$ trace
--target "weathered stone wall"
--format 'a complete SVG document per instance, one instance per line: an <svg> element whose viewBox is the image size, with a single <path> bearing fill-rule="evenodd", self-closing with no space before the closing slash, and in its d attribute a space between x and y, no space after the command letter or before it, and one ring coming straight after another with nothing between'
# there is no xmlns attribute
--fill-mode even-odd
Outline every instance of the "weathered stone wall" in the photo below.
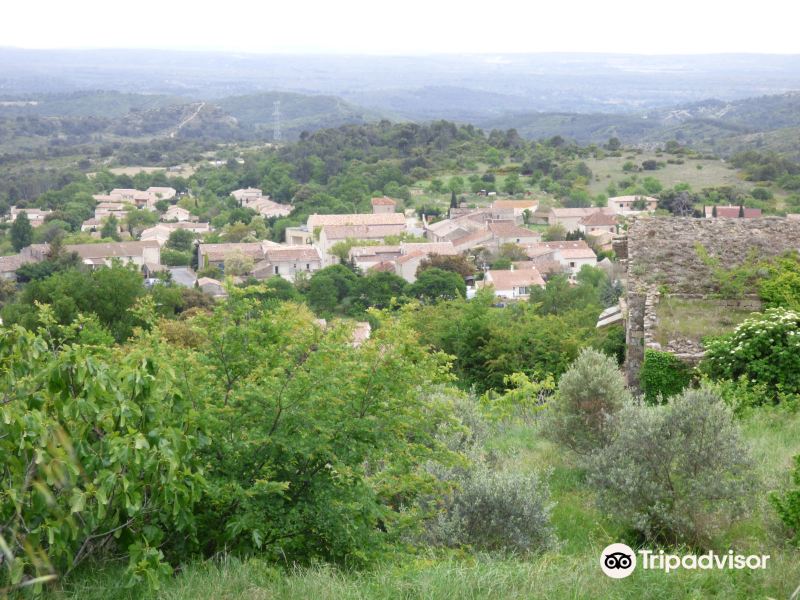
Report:
<svg viewBox="0 0 800 600"><path fill-rule="evenodd" d="M800 250L800 222L777 217L768 217L757 219L727 219L655 218L646 217L635 219L628 228L627 245L615 240L615 248L624 249L627 260L627 302L626 337L627 349L625 370L629 385L638 388L640 371L646 347L672 352L686 362L695 363L701 359L704 351L698 344L687 340L671 340L667 348L662 348L655 342L653 334L658 324L655 310L663 289L671 296L702 298L712 297L716 291L715 281L708 267L697 254L697 244L701 244L712 257L720 258L721 265L728 268L742 264L754 250L761 257L776 256L790 250ZM746 298L733 300L719 300L721 312L728 307L762 309L754 290L749 290Z"/></svg>
<svg viewBox="0 0 800 600"><path fill-rule="evenodd" d="M628 385L638 389L639 381L639 372L644 359L644 347L646 300L646 294L629 291L626 298L627 307L626 328L626 349L625 372Z"/></svg>
<svg viewBox="0 0 800 600"><path fill-rule="evenodd" d="M628 289L646 290L650 287L664 285L670 294L707 294L716 291L708 268L697 255L696 244L700 243L712 257L719 258L723 266L729 267L742 264L753 249L762 257L774 256L800 247L800 222L778 217L768 217L756 219L703 219L670 217L666 218L637 218L628 228Z"/></svg>

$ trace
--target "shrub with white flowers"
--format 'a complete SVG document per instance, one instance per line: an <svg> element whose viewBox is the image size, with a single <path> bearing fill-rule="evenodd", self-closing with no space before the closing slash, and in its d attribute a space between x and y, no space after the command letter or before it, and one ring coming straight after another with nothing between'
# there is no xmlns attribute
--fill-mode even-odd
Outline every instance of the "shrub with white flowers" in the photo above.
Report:
<svg viewBox="0 0 800 600"><path fill-rule="evenodd" d="M774 308L751 317L739 325L733 333L708 342L703 368L712 378L737 380L744 378L750 383L766 385L769 392L777 396L779 392L800 393L800 312L779 308Z"/></svg>

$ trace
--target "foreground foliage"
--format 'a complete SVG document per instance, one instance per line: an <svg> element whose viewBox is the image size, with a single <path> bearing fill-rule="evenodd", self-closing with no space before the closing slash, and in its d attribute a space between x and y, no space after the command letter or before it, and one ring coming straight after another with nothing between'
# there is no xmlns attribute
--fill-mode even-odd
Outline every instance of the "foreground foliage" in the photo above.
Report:
<svg viewBox="0 0 800 600"><path fill-rule="evenodd" d="M133 582L160 573L166 555L180 554L195 536L194 507L204 488L197 452L199 445L197 410L174 386L175 374L167 364L165 347L151 336L142 336L122 351L101 349L76 343L56 344L48 335L38 335L15 327L0 330L0 385L4 399L0 408L0 455L4 456L0 492L0 532L9 550L0 579L16 585L35 575L46 573L66 574L92 555L104 553L128 559L128 578Z"/></svg>
<svg viewBox="0 0 800 600"><path fill-rule="evenodd" d="M616 438L593 457L589 468L588 481L599 489L601 504L606 511L618 518L649 541L707 547L711 539L735 519L743 517L755 485L752 459L729 407L711 392L704 390L689 390L659 406L629 404L619 412Z"/></svg>

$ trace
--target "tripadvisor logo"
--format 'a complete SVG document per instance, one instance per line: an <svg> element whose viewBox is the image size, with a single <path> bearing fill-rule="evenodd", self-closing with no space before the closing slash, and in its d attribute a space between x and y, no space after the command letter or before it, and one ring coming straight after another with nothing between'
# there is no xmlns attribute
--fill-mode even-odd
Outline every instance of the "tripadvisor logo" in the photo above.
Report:
<svg viewBox="0 0 800 600"><path fill-rule="evenodd" d="M655 552L641 548L638 552L642 570L662 570L667 573L679 569L691 570L730 569L736 570L751 569L766 569L770 555L739 555L730 550L725 554L717 554L712 551L698 555L692 554L682 555L666 554L662 551ZM609 577L619 579L629 576L637 566L637 554L629 546L619 543L614 543L605 548L601 554L600 565L603 572Z"/></svg>
<svg viewBox="0 0 800 600"><path fill-rule="evenodd" d="M635 569L637 562L636 553L628 546L621 543L615 543L606 547L601 554L600 563L601 568L604 573L611 578L620 579L629 576Z"/></svg>

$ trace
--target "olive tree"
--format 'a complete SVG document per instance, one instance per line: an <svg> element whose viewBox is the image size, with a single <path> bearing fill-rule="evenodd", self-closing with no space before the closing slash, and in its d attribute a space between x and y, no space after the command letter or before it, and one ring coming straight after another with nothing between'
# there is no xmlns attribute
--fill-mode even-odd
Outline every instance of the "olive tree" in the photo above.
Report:
<svg viewBox="0 0 800 600"><path fill-rule="evenodd" d="M612 357L592 349L584 349L569 369L562 375L554 398L550 404L545 430L549 437L583 456L607 445L614 438L616 414L631 397L616 363Z"/></svg>
<svg viewBox="0 0 800 600"><path fill-rule="evenodd" d="M687 390L664 405L653 406L629 404L618 413L616 437L593 457L590 463L588 481L599 490L601 507L650 541L701 546L708 543L711 537L744 512L755 482L749 450L729 407L709 389Z"/></svg>

